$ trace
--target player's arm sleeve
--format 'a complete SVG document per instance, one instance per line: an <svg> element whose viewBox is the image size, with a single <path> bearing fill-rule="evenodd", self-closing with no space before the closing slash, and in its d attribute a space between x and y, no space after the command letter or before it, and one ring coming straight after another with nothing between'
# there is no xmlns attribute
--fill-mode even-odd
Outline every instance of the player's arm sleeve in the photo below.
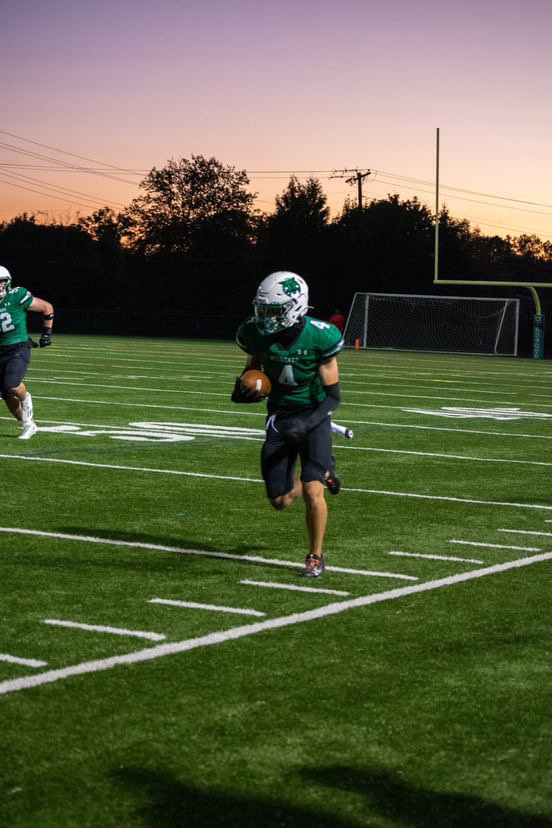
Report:
<svg viewBox="0 0 552 828"><path fill-rule="evenodd" d="M325 418L338 408L340 401L339 370L337 360L335 354L329 358L322 359L319 371L325 393L325 397L308 417L308 429L310 430L316 426ZM328 350L336 349L341 350L340 341L335 341Z"/></svg>
<svg viewBox="0 0 552 828"><path fill-rule="evenodd" d="M278 430L284 438L295 443L299 443L303 440L307 433L317 426L339 406L340 400L339 381L330 385L323 386L327 396L306 419L299 415L286 417L282 422L278 424Z"/></svg>
<svg viewBox="0 0 552 828"><path fill-rule="evenodd" d="M324 386L324 390L326 394L325 398L308 417L307 422L309 431L315 427L338 408L341 400L339 381L333 384Z"/></svg>

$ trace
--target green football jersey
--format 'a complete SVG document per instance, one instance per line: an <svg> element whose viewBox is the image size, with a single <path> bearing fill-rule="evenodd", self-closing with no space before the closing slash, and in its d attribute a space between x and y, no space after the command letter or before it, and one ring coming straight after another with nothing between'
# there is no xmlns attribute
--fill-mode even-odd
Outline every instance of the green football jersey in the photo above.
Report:
<svg viewBox="0 0 552 828"><path fill-rule="evenodd" d="M26 311L33 300L33 295L25 288L19 286L8 291L4 298L0 303L0 346L7 346L27 342L28 338L26 315Z"/></svg>
<svg viewBox="0 0 552 828"><path fill-rule="evenodd" d="M299 335L289 347L278 344L274 336L261 334L254 318L247 319L239 328L236 337L237 344L248 354L256 357L262 363L262 369L270 378L272 386L269 402L276 407L301 408L316 405L326 397L319 374L320 365L335 356L342 348L344 343L341 332L333 324L306 316L304 325Z"/></svg>

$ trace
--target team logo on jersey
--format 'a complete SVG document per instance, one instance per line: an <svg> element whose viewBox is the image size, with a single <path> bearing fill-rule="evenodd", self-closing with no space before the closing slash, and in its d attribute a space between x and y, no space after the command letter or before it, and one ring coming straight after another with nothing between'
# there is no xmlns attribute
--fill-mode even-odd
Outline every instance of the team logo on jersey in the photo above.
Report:
<svg viewBox="0 0 552 828"><path fill-rule="evenodd" d="M300 293L301 287L297 280L295 278L291 277L280 282L284 293L288 296L292 296L297 293Z"/></svg>

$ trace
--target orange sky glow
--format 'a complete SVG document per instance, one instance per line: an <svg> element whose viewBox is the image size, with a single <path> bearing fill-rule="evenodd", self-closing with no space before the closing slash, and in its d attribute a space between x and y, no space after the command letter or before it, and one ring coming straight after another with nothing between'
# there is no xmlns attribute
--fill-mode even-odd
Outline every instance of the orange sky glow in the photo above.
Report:
<svg viewBox="0 0 552 828"><path fill-rule="evenodd" d="M158 0L43 2L23 0L3 12L3 102L0 135L0 221L25 212L66 221L104 206L121 209L140 193L139 182L151 167L162 167L168 159L200 154L247 171L260 210L270 213L293 173L303 181L310 175L320 180L334 216L357 191L339 170L371 170L362 187L365 200L397 193L435 207L435 129L441 128L441 200L456 218L466 218L485 235L533 234L552 241L552 116L550 106L552 5L546 0L471 0L455 5L435 0L390 0L386 5L365 0L279 0Z"/></svg>

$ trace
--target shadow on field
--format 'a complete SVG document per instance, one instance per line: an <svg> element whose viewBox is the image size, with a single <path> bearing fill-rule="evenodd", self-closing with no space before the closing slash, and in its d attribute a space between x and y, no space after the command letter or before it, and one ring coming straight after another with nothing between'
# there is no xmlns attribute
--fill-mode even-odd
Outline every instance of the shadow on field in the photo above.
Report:
<svg viewBox="0 0 552 828"><path fill-rule="evenodd" d="M362 795L370 802L370 812L383 816L409 828L552 828L552 819L521 813L468 794L458 793L446 793L417 787L394 773L384 770L335 766L337 767L304 769L301 774L305 783L349 792L357 796ZM362 820L363 825L369 824Z"/></svg>
<svg viewBox="0 0 552 828"><path fill-rule="evenodd" d="M130 544L147 544L184 549L191 549L206 552L220 553L222 555L236 556L236 562L242 565L267 566L261 561L242 561L237 556L244 555L263 554L270 558L270 551L266 547L252 544L241 544L231 549L222 549L212 544L206 543L200 540L187 540L181 536L174 538L164 536L160 537L144 533L136 533L118 529L104 530L93 527L88 528L83 526L66 526L57 528L58 532L75 535L90 536L97 538L103 538L107 541L111 540L128 542ZM289 571L289 566L274 564L269 564L271 569L281 568ZM298 560L298 566L302 565L303 561L301 556ZM170 554L170 550L166 550L166 554ZM178 551L172 554L178 555ZM140 551L139 546L136 551Z"/></svg>
<svg viewBox="0 0 552 828"><path fill-rule="evenodd" d="M252 797L244 798L229 793L193 788L168 775L141 769L123 768L114 773L116 781L135 791L137 800L146 803L133 812L133 819L141 818L146 828L223 828L360 828L361 823L306 809L283 802Z"/></svg>
<svg viewBox="0 0 552 828"><path fill-rule="evenodd" d="M166 774L138 768L120 768L113 774L116 781L135 792L137 800L143 803L133 815L147 828L223 828L368 828L382 824L380 818L408 828L552 828L552 821L547 818L519 813L470 795L443 793L415 787L387 771L342 767L304 769L301 773L302 781L287 781L285 788L300 794L309 789L330 788L327 810L319 811L276 800L250 797L244 798L232 794L191 787ZM347 793L351 793L359 817L339 816L340 807L346 810ZM360 804L366 799L365 810Z"/></svg>

